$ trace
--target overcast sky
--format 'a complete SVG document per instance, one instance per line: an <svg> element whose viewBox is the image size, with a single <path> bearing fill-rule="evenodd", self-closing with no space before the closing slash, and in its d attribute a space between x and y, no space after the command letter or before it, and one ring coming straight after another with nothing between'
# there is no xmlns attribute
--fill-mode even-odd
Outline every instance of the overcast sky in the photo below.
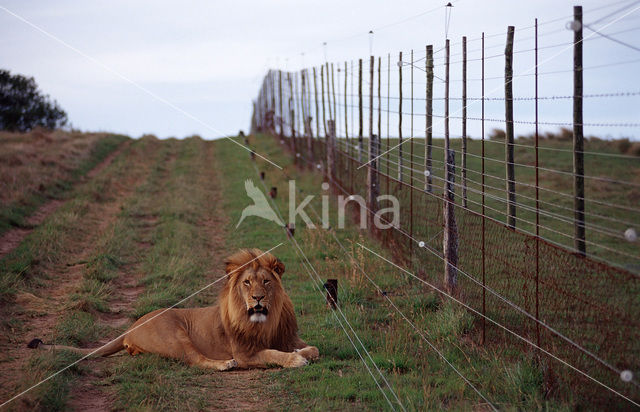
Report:
<svg viewBox="0 0 640 412"><path fill-rule="evenodd" d="M0 0L0 67L35 78L43 91L59 101L75 127L85 130L104 130L124 133L135 137L150 132L160 137L196 135L213 138L248 128L252 99L256 96L262 77L268 68L296 70L323 62L324 58L341 63L369 55L369 30L374 30L373 54L385 56L392 53L392 95L397 95L397 52L415 49L416 60L423 56L425 44L433 44L436 51L444 45L445 32L445 2L420 0L396 2L327 0L310 4L298 1L241 1L227 2L203 1L58 1ZM532 73L532 25L536 16L540 22L540 73L571 69L572 49L564 45L574 36L565 26L572 16L574 2L554 0L518 1L509 0L453 1L448 35L452 40L452 62L459 61L461 35L469 36L469 78L480 76L478 38L483 31L487 33L487 56L503 54L506 26L516 26L515 75ZM585 41L585 93L639 92L640 52L585 30L585 36L595 36ZM584 1L585 22L617 39L639 47L640 11L636 1ZM640 98L636 96L585 99L585 123L640 123ZM571 95L571 72L541 75L540 96ZM551 122L571 122L571 101L557 100L541 103L541 120ZM584 133L617 137L623 135L639 138L640 128L634 127L587 127ZM516 96L533 95L533 77L524 75L513 82ZM504 57L487 59L487 77L504 75ZM516 102L516 119L533 119L532 103ZM504 118L504 102L487 104L488 117ZM500 79L487 81L486 91L497 97L504 96ZM424 95L424 72L415 69L415 96ZM459 63L452 63L452 96L460 95L455 80L460 78ZM479 96L480 82L469 81L469 96ZM416 116L414 129L418 135L423 118ZM479 115L479 104L469 108L469 116ZM529 132L529 125L516 125L517 132ZM424 102L416 102L416 113L423 112ZM477 125L470 124L470 135L478 135ZM614 24L607 25L627 12L633 12ZM408 79L410 67L404 66L403 76ZM441 84L436 84L436 97L442 93ZM405 83L403 91L407 97L411 86ZM443 76L442 67L436 66L436 75ZM636 5L606 17L632 3Z"/></svg>

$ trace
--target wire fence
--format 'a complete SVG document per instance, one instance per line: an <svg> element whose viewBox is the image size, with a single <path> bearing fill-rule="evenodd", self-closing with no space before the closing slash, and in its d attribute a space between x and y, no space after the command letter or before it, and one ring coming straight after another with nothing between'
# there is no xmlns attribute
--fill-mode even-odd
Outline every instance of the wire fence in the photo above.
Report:
<svg viewBox="0 0 640 412"><path fill-rule="evenodd" d="M339 63L330 63L297 72L268 71L254 105L251 131L273 134L293 156L298 167L321 171L338 194L366 198L365 205L351 204L352 213L371 219L383 206L376 196L391 194L401 203L399 221L385 230L369 226L373 236L383 239L401 266L477 314L478 343L523 346L559 361L569 368L546 368L549 385L573 387L580 395L606 406L620 397L638 406L640 391L634 375L640 364L640 256L635 228L640 224L640 144L629 140L612 142L584 136L584 127L640 129L637 121L584 121L583 99L607 106L612 99L626 99L625 104L638 104L638 84L627 90L603 90L584 94L583 72L598 68L637 64L639 59L584 66L581 52L593 40L638 29L626 28L600 36L608 27L635 12L640 6L619 1L610 8L598 8L603 15L585 24L578 5L570 22L572 41L540 47L537 39L560 31L542 21L517 32L528 31L525 48L513 51L513 28L508 29L504 54L486 55L486 41L496 35L461 40L459 57L453 62L449 40L434 52L433 46L393 61L390 55ZM539 95L539 84L555 72L571 73L572 94ZM574 55L572 68L543 72L538 69L557 55L539 61L540 50L557 48ZM559 121L540 119L539 104L571 104L572 119ZM504 76L487 76L484 61L501 57L505 59ZM513 74L513 57L527 55L535 65L519 73ZM487 116L487 105L501 103L504 117ZM513 125L533 125L531 132L516 138ZM479 81L478 95L467 95L469 81ZM521 80L532 82L525 95L516 95ZM540 133L540 126L566 126L559 132ZM449 72L455 64L462 69L460 79L452 79ZM504 124L504 130L485 131L488 123ZM487 92L486 84L492 79L501 79L499 86ZM454 136L449 125L459 123L460 135ZM467 127L474 122L478 132L473 139ZM468 77L469 62L481 73ZM584 37L582 27L595 27ZM514 104L528 105L514 111ZM550 29L539 34L538 26Z"/></svg>

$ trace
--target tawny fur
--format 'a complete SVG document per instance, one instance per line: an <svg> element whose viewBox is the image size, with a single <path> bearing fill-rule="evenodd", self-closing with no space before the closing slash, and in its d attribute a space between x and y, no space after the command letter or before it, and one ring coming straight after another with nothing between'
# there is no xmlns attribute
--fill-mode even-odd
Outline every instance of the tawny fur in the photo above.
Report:
<svg viewBox="0 0 640 412"><path fill-rule="evenodd" d="M190 309L161 309L148 313L136 321L123 336L98 349L85 349L56 345L46 345L35 339L28 346L46 349L64 349L91 356L108 356L125 349L132 355L144 353L155 353L165 357L181 359L190 364L220 370L236 367L245 368L262 368L272 364L284 367L298 367L319 356L318 349L303 342L297 335L297 324L292 302L284 290L281 281L285 265L274 256L256 249L244 249L225 259L227 280L219 296L218 304L210 307ZM251 321L251 311L264 311L266 318L263 322Z"/></svg>

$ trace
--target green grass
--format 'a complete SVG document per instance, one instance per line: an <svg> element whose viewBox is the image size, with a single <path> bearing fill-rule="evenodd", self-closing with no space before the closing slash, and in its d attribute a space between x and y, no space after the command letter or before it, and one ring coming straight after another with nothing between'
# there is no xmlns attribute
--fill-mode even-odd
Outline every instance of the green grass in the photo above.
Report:
<svg viewBox="0 0 640 412"><path fill-rule="evenodd" d="M74 241L93 238L85 223L94 207L112 202L111 186L131 178L131 164L146 163L144 178L123 204L115 220L94 237L90 253L83 262L81 282L66 299L65 311L55 328L56 342L91 346L99 339L120 333L97 321L107 311L119 278L135 275L144 290L129 311L132 319L159 308L170 306L224 274L221 257L241 247L268 249L283 243L272 252L285 263L284 284L294 303L302 339L320 349L321 359L301 369L259 371L251 389L264 399L264 409L317 410L382 410L390 407L326 303L325 297L279 226L252 216L235 229L243 208L250 204L243 182L250 178L260 187L259 179L248 153L225 139L209 143L194 137L183 141L138 140L113 164L93 180L74 190L69 200L0 264L3 296L8 299L18 291L30 291L53 284L48 270L72 254ZM328 230L304 228L300 220L296 226L296 238L323 282L329 278L339 278L339 302L346 317L403 404L408 410L456 410L487 409L485 402L443 361L357 269L356 261L436 348L496 406L508 410L562 410L629 407L626 403L593 385L573 386L569 370L507 337L495 329L490 329L487 345L479 345L479 319L358 246L358 241L391 260L394 245L370 238L367 232L355 228L350 217L346 228L334 232L350 253L345 254ZM28 396L28 406L48 410L64 410L77 380L91 376L101 390L114 401L112 408L134 410L210 409L227 406L230 377L152 355L115 357L101 361L102 371L97 377L83 362L46 382ZM277 205L287 214L287 181L294 178L303 195L317 194L312 204L320 211L321 175L293 167L290 156L269 136L254 136L250 141L256 151L284 166L284 173L261 161L255 161L259 171L266 171L266 187L278 186ZM35 353L26 367L25 385L38 381L74 359L73 355L62 353ZM442 266L434 257L426 264L418 260L403 263L426 271L426 279L440 282ZM215 304L215 291L207 290L180 305L186 307ZM395 399L360 346L356 345L394 406ZM519 316L505 310L505 320L510 326L522 321ZM331 223L336 223L336 199L331 198ZM477 251L464 256L469 265L478 259ZM513 259L522 259L521 250L508 251ZM605 396L598 404L591 403L593 393ZM473 298L471 288L464 289L463 299ZM311 219L317 221L310 207L306 208ZM138 152L149 153L142 161Z"/></svg>
<svg viewBox="0 0 640 412"><path fill-rule="evenodd" d="M404 405L410 409L470 409L482 403L477 396L427 345L358 272L327 231L304 229L298 221L296 237L322 279L333 277L339 279L342 309L349 321ZM250 217L228 237L233 246L268 249L280 242L286 243L273 252L288 266L284 276L285 286L295 305L302 338L320 349L320 360L300 370L281 370L275 375L284 385L297 393L305 408L317 410L360 409L380 410L389 406L325 303L323 294L315 289L300 259L287 241L282 230L272 223ZM421 328L452 363L474 382L486 396L501 407L527 409L545 407L560 408L563 402L543 399L540 378L534 379L519 371L529 371L534 366L534 356L526 355L518 360L506 361L465 342L471 333L473 319L458 307L442 302L429 291L389 267L364 254L353 242L359 241L386 255L380 246L355 229L348 228L337 233L367 273L385 290L390 291L395 304ZM219 158L224 160L222 173L225 177L226 209L230 216L230 225L235 225L241 211L250 201L245 195L243 181L249 177L257 182L258 178L247 155L226 142L219 142ZM318 175L297 172L291 165L290 161L270 137L254 138L257 151L285 167L285 173L296 179L297 186L309 194L318 193L321 181ZM258 163L259 169L267 172L267 186L277 186L279 193L286 193L286 175L263 163ZM276 199L282 210L287 210L284 195ZM514 371L510 377L504 373L505 363L507 368ZM388 397L396 402L387 388L381 383ZM376 378L380 380L372 364L367 361Z"/></svg>
<svg viewBox="0 0 640 412"><path fill-rule="evenodd" d="M597 386L576 378L574 373L547 357L538 357L530 347L498 330L489 328L488 345L479 346L479 321L451 302L444 302L427 287L355 245L357 241L391 259L391 251L385 247L404 248L404 244L382 243L370 240L366 233L349 226L344 230L338 230L337 235L364 269L395 303L429 338L451 363L470 379L486 397L503 409L556 409L589 408L599 405L628 407L628 403ZM296 225L296 237L322 279L338 278L343 311L388 378L403 403L411 409L469 409L482 403L478 396L449 368L387 303L358 271L325 230L307 230L299 220ZM316 409L368 408L379 409L387 405L359 358L325 306L323 297L315 290L300 259L287 243L273 252L286 262L285 284L294 301L303 338L319 347L322 357L318 363L303 371L281 371L281 379ZM282 172L264 162L256 161L258 169L266 172L266 187L278 186L280 210L287 211L287 180L294 179L304 194L316 194L313 204L320 211L321 175L295 168L288 154L272 137L259 135L251 138L252 149L285 167ZM225 142L219 142L228 203L225 208L230 217L230 231L243 208L250 203L244 191L243 183L248 177L258 182L258 177L246 154ZM248 218L229 238L234 246L258 246L266 250L286 238L276 225L257 218ZM406 262L414 271L425 270L427 279L437 285L441 284L442 262L424 251L425 259ZM512 328L522 323L522 315L500 306L493 298L488 300L489 307L501 313L499 320ZM577 365L599 375L605 375L616 388L622 385L610 371L596 370L592 360L582 357ZM465 249L467 262L478 264L478 249ZM468 300L474 289L468 281L462 281L463 300ZM520 262L525 252L502 247L504 251ZM498 272L490 279L498 286L509 273ZM551 352L557 352L559 342L546 335ZM331 223L336 224L335 199L331 199ZM438 232L417 222L416 226L433 236ZM560 276L561 270L557 265L544 268ZM338 376L328 372L336 368L342 371ZM307 213L316 221L313 214L307 206ZM438 240L431 245L439 249ZM634 351L624 354L633 357ZM578 380L580 387L572 386ZM621 296L628 295L620 289Z"/></svg>

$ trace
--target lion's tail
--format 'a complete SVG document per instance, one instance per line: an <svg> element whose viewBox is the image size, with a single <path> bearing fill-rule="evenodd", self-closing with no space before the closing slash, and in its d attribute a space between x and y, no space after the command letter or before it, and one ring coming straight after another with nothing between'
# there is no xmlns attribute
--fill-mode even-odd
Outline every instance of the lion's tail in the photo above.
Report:
<svg viewBox="0 0 640 412"><path fill-rule="evenodd" d="M124 335L123 335L103 346L98 348L79 348L63 345L53 345L45 344L38 338L31 340L27 345L27 347L33 349L56 350L66 350L85 355L90 355L90 357L104 357L109 356L118 352L124 348L123 342L124 340Z"/></svg>

